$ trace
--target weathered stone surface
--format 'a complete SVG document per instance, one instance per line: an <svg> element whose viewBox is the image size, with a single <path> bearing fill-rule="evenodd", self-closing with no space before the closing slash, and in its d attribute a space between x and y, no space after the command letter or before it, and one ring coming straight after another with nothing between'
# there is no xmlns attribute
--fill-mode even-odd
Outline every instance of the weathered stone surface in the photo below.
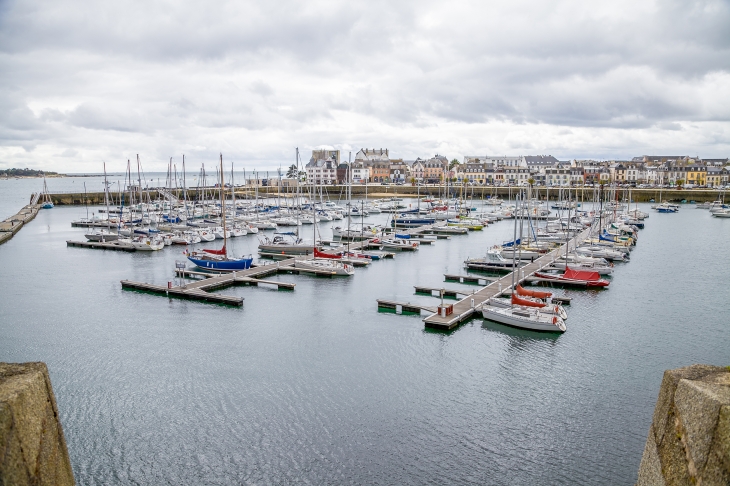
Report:
<svg viewBox="0 0 730 486"><path fill-rule="evenodd" d="M696 380L710 374L716 374L727 370L720 367L707 365L696 364L692 366L665 371L653 417L653 421L655 433L655 439L657 444L661 444L667 423L673 419L670 414L676 388L681 379Z"/></svg>
<svg viewBox="0 0 730 486"><path fill-rule="evenodd" d="M719 411L718 418L713 445L712 445L709 458L703 474L709 476L709 471L714 465L713 460L717 460L717 468L724 471L725 484L730 484L730 405L723 405Z"/></svg>
<svg viewBox="0 0 730 486"><path fill-rule="evenodd" d="M636 486L665 486L666 484L663 477L655 439L655 434L652 425L649 432L641 462L639 472L639 479Z"/></svg>
<svg viewBox="0 0 730 486"><path fill-rule="evenodd" d="M665 372L655 410L639 472L638 485L661 484L668 486L681 485L730 485L730 369L705 365L694 365L689 367Z"/></svg>
<svg viewBox="0 0 730 486"><path fill-rule="evenodd" d="M689 458L690 473L695 476L704 469L714 435L720 409L724 403L730 404L730 387L702 381L693 381L681 379L675 392L674 403L685 432L683 439Z"/></svg>
<svg viewBox="0 0 730 486"><path fill-rule="evenodd" d="M74 480L66 445L47 368L44 363L30 363L16 364L0 363L0 485L74 485Z"/></svg>

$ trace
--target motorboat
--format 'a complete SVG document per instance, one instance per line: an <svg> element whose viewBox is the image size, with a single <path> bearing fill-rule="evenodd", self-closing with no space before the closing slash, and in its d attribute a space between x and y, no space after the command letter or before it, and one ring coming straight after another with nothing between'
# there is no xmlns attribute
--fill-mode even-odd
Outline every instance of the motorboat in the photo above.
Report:
<svg viewBox="0 0 730 486"><path fill-rule="evenodd" d="M666 203L661 203L661 204L656 205L655 210L660 213L674 213L678 212L679 208L679 206L674 204Z"/></svg>

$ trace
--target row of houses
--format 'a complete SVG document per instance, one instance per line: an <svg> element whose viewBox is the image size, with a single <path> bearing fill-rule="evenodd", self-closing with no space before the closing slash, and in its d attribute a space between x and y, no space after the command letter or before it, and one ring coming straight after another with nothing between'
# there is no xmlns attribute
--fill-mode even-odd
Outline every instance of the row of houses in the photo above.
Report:
<svg viewBox="0 0 730 486"><path fill-rule="evenodd" d="M306 182L312 184L329 184L342 183L350 180L356 183L438 183L448 180L460 183L510 185L524 185L529 182L544 186L562 186L606 183L664 185L674 185L678 184L716 187L726 185L730 180L730 159L703 159L687 156L643 156L624 161L618 160L607 161L577 160L561 161L550 155L522 156L465 156L461 162L448 160L445 156L437 154L431 158L410 160L392 159L387 149L362 149L357 152L353 161L343 162L339 150L314 150L306 168Z"/></svg>

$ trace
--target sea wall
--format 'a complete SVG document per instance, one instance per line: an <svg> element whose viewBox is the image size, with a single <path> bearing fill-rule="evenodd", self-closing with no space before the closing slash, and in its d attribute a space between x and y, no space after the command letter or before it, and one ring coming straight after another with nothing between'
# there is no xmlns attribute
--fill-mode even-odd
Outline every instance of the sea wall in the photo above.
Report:
<svg viewBox="0 0 730 486"><path fill-rule="evenodd" d="M0 485L51 485L64 486L75 484L66 444L47 367L44 363L24 363L20 364L0 363Z"/></svg>
<svg viewBox="0 0 730 486"><path fill-rule="evenodd" d="M672 486L679 485L726 486L730 484L730 367L725 368L706 365L694 365L688 367L665 371L639 470L637 486Z"/></svg>
<svg viewBox="0 0 730 486"><path fill-rule="evenodd" d="M631 189L631 201L640 202L658 201L680 202L684 200L700 202L717 200L721 195L720 191L702 189ZM445 192L444 186L423 186L419 187L407 185L400 186L392 185L387 186L375 185L353 185L352 190L353 197L365 197L366 191L369 198L384 198L398 196L415 197L416 195L437 197ZM57 205L100 205L105 203L104 192L92 193L72 193L50 194L52 202ZM498 196L504 198L515 195L519 188L477 186L470 186L462 191L464 197L479 199ZM593 200L595 188L571 188L571 197L588 203ZM551 200L556 200L562 195L557 188L552 188L549 192L543 187L533 189L533 195L543 200L547 197ZM345 186L327 186L324 190L332 199L345 198ZM255 189L241 187L236 189L236 197L243 199L255 197ZM261 187L258 191L259 196L276 196L280 191L275 187ZM290 187L285 187L280 190L283 197L289 197L297 189ZM456 198L462 194L461 188L450 186L449 193ZM187 192L188 201L197 198L197 191L190 188ZM206 189L207 198L217 198L217 189ZM119 194L112 194L110 205L119 206ZM149 190L150 197L154 200L159 196L155 190ZM311 188L304 185L301 190L306 195ZM627 194L620 190L618 198L623 199ZM180 199L182 197L182 190L174 191ZM604 201L608 196L604 194Z"/></svg>
<svg viewBox="0 0 730 486"><path fill-rule="evenodd" d="M21 209L17 214L6 219L0 223L0 244L1 244L9 240L14 235L26 224L35 218L39 210L40 206L36 204L29 204Z"/></svg>

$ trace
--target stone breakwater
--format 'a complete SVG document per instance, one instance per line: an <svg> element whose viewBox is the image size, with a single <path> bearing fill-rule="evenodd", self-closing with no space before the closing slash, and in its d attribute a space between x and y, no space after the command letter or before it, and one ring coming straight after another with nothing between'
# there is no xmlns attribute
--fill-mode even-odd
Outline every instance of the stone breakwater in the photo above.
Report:
<svg viewBox="0 0 730 486"><path fill-rule="evenodd" d="M632 202L650 202L650 200L676 202L687 201L704 202L718 200L723 194L719 191L708 189L682 189L631 189ZM383 186L377 184L367 186L367 194L368 198L415 197L420 194L421 197L437 197L445 192L444 186L423 186L419 187L407 185L399 186L395 185ZM464 197L470 199L485 199L490 197L513 198L520 188L514 187L464 186L449 186L448 190L452 197ZM50 194L52 202L57 205L105 205L105 196L103 192L90 192L88 193L66 193ZM588 203L592 201L596 188L571 188L571 198ZM250 187L236 187L236 198L253 199L255 195L255 189ZM258 191L259 197L276 197L279 193L278 187L260 187ZM325 188L330 197L337 197L345 194L345 186L332 185ZM366 196L366 187L362 185L353 185L352 190L353 197L360 198ZM559 188L551 188L547 195L550 200L557 200L560 195ZM290 197L296 188L291 187L283 187L281 191L281 197ZM545 199L547 188L540 187L533 189L541 199ZM217 197L217 188L209 188L204 190L208 198ZM119 193L112 193L110 205L119 206ZM198 190L194 189L187 189L188 200L196 199ZM302 186L303 197L307 199L310 186ZM149 195L155 200L158 196L156 189L149 189ZM183 197L182 190L170 191L179 198ZM619 190L619 201L625 197L624 189ZM608 197L608 189L604 193L604 202Z"/></svg>
<svg viewBox="0 0 730 486"><path fill-rule="evenodd" d="M24 363L20 364L0 363L0 485L49 485L64 486L75 484L66 444L47 367L44 363Z"/></svg>
<svg viewBox="0 0 730 486"><path fill-rule="evenodd" d="M730 367L725 368L706 365L694 365L688 367L665 371L639 471L637 486L661 485L666 486L682 485L725 486L730 484Z"/></svg>
<svg viewBox="0 0 730 486"><path fill-rule="evenodd" d="M30 204L23 207L17 214L6 219L0 223L0 245L11 238L27 223L36 217L40 206L36 204Z"/></svg>

